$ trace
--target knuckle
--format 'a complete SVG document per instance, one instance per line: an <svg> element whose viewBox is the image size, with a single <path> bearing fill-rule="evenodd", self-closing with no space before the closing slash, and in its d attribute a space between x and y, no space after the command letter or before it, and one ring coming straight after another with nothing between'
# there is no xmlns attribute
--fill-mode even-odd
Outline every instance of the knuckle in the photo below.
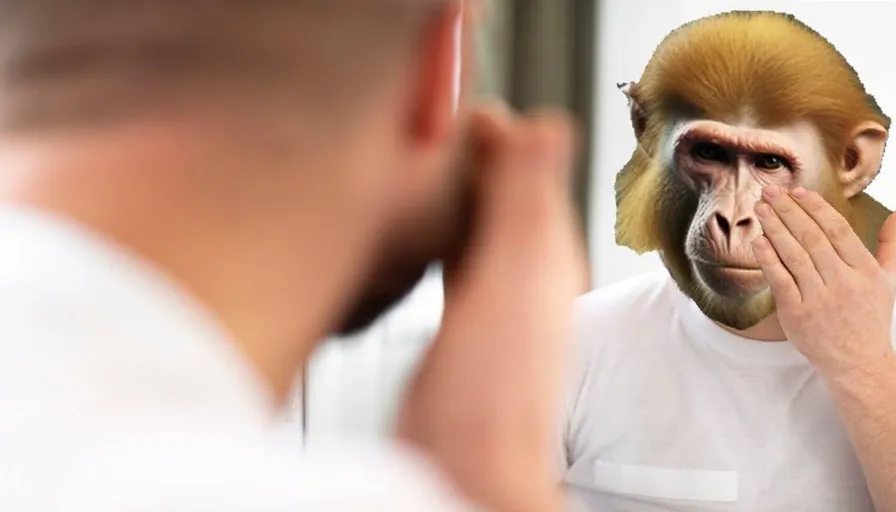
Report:
<svg viewBox="0 0 896 512"><path fill-rule="evenodd" d="M836 222L834 222L832 226L827 229L828 237L833 241L844 241L851 237L854 233L852 228L843 218L838 218Z"/></svg>
<svg viewBox="0 0 896 512"><path fill-rule="evenodd" d="M839 273L829 278L831 281L831 287L841 293L847 292L851 293L855 288L854 282L852 278L845 273Z"/></svg>
<svg viewBox="0 0 896 512"><path fill-rule="evenodd" d="M797 307L792 309L787 313L795 323L800 324L804 324L808 320L808 316L806 308L801 307Z"/></svg>
<svg viewBox="0 0 896 512"><path fill-rule="evenodd" d="M763 232L767 233L776 234L781 232L784 228L783 224L779 218L775 215L763 220L762 225Z"/></svg>
<svg viewBox="0 0 896 512"><path fill-rule="evenodd" d="M532 111L527 118L530 122L530 127L534 136L538 137L543 140L549 140L553 142L558 143L564 147L570 146L579 134L579 129L575 120L561 110L542 108L537 110Z"/></svg>
<svg viewBox="0 0 896 512"><path fill-rule="evenodd" d="M836 295L832 294L829 290L826 289L817 293L817 296L813 299L818 307L822 308L826 308L830 306L836 302L839 295L843 293L842 291L838 290Z"/></svg>
<svg viewBox="0 0 896 512"><path fill-rule="evenodd" d="M889 294L895 291L891 283L890 277L886 271L882 269L878 269L863 275L856 286L856 294L865 297L872 293L880 293Z"/></svg>
<svg viewBox="0 0 896 512"><path fill-rule="evenodd" d="M822 247L827 241L826 237L822 231L814 229L806 231L802 237L803 244L806 248L815 249Z"/></svg>
<svg viewBox="0 0 896 512"><path fill-rule="evenodd" d="M792 268L798 268L805 267L812 264L810 257L804 252L800 251L786 252L781 257L786 266Z"/></svg>
<svg viewBox="0 0 896 512"><path fill-rule="evenodd" d="M778 213L786 215L791 213L795 210L792 202L788 201L781 201L775 208L778 212Z"/></svg>

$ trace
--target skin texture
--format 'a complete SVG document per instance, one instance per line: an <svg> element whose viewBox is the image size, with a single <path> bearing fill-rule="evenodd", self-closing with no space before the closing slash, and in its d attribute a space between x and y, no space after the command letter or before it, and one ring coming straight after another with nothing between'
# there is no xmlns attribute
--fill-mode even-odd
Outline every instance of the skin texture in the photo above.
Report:
<svg viewBox="0 0 896 512"><path fill-rule="evenodd" d="M765 186L775 185L790 190L801 187L817 191L842 214L871 251L876 247L876 236L889 211L863 192L879 171L890 122L864 90L853 69L826 40L788 15L768 12L733 12L701 19L681 27L662 41L638 83L620 84L630 104L637 149L617 178L617 242L638 252L659 251L673 278L709 317L730 329L742 331L756 327L775 313L775 302L750 246L763 230L752 208Z"/></svg>
<svg viewBox="0 0 896 512"><path fill-rule="evenodd" d="M896 418L892 404L896 398L896 355L893 350L892 332L894 305L896 301L896 215L890 216L879 233L876 255L872 254L844 217L817 193L800 188L789 192L779 187L767 187L755 209L765 234L754 242L754 251L778 304L778 316L786 336L811 362L825 381L858 456L877 510L887 511L896 509Z"/></svg>

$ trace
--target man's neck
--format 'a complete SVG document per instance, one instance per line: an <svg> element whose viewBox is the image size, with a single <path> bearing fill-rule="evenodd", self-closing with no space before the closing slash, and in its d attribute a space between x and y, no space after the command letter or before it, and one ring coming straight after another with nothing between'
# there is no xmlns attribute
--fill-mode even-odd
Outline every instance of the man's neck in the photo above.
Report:
<svg viewBox="0 0 896 512"><path fill-rule="evenodd" d="M283 250L278 234L264 227L266 212L240 226L242 205L216 201L202 202L201 183L189 183L190 168L182 162L155 155L177 154L163 147L148 152L144 144L144 160L114 166L83 151L42 152L7 146L0 154L0 165L19 174L7 173L0 185L0 200L34 207L69 217L136 254L176 280L190 294L213 313L264 378L276 402L283 405L333 312L340 283L327 282L325 248L296 257L296 251ZM295 226L297 239L315 234L313 226Z"/></svg>
<svg viewBox="0 0 896 512"><path fill-rule="evenodd" d="M787 340L782 328L778 319L777 314L772 314L757 324L745 330L738 330L719 324L722 328L739 336L750 340L766 342L779 342Z"/></svg>

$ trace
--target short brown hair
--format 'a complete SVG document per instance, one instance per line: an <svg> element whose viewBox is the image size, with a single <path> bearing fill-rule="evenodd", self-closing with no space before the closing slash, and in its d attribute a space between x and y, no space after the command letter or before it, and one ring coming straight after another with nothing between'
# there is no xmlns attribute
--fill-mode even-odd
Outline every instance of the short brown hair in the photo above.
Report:
<svg viewBox="0 0 896 512"><path fill-rule="evenodd" d="M364 75L382 66L384 57L400 50L413 50L418 45L414 38L431 12L447 0L0 0L0 128L10 130L109 118L137 108L158 105L172 98L223 91L257 95L318 93L315 102L334 100L345 86L371 79Z"/></svg>

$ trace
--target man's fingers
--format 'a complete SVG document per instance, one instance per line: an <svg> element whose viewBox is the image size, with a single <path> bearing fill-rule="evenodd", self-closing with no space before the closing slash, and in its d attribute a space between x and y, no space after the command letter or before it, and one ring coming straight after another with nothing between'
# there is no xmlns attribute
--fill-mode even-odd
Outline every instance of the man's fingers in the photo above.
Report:
<svg viewBox="0 0 896 512"><path fill-rule="evenodd" d="M793 191L792 195L793 199L817 224L831 245L836 251L844 262L854 268L875 268L875 262L871 254L848 222L838 211L816 192L800 188Z"/></svg>
<svg viewBox="0 0 896 512"><path fill-rule="evenodd" d="M846 265L820 226L794 199L786 190L775 186L765 188L762 193L763 199L775 212L775 216L801 247L810 260L810 265L814 267L813 272L817 273L826 282L835 279L842 272ZM768 238L778 251L779 255L800 283L801 277L802 269L792 268L794 262L790 258L803 258L802 253L796 250L790 251L789 247L781 246L779 239L783 238L783 234L773 233ZM759 219L765 229L768 219Z"/></svg>
<svg viewBox="0 0 896 512"><path fill-rule="evenodd" d="M768 239L764 236L760 236L753 244L754 253L770 288L779 306L795 305L801 303L802 299L799 288L791 275L778 256Z"/></svg>
<svg viewBox="0 0 896 512"><path fill-rule="evenodd" d="M876 259L880 266L886 270L891 277L891 280L896 281L896 214L892 214L885 222L879 233L878 248L877 247Z"/></svg>
<svg viewBox="0 0 896 512"><path fill-rule="evenodd" d="M795 281L803 295L810 294L823 288L824 284L809 254L800 243L787 228L768 203L763 202L756 205L756 212L764 232L764 238L769 241L778 258Z"/></svg>

